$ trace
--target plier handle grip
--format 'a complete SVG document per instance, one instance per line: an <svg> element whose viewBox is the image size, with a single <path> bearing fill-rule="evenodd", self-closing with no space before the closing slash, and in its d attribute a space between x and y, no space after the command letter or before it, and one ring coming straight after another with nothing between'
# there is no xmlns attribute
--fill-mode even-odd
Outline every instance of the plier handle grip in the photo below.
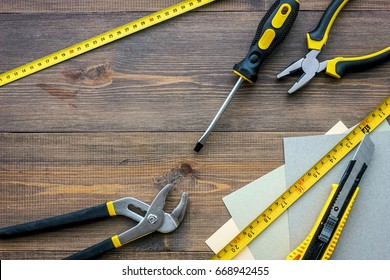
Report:
<svg viewBox="0 0 390 280"><path fill-rule="evenodd" d="M163 233L167 233L171 232L177 228L185 216L188 200L188 195L184 192L178 205L171 213L166 213L163 209L165 205L166 197L174 185L168 183L156 196L150 205L131 197L127 197L105 203L77 211L57 216L16 225L0 229L0 238L8 238L35 232L56 229L113 216L121 215L139 222L136 226L121 233L113 236L99 243L66 258L67 259L91 259L101 254L120 247L127 243L156 231ZM146 213L144 217L129 209L132 206L137 208Z"/></svg>
<svg viewBox="0 0 390 280"><path fill-rule="evenodd" d="M314 78L316 74L325 70L328 75L339 79L345 73L349 71L354 71L365 70L366 68L374 66L390 59L390 45L381 50L367 55L346 58L342 57L338 57L320 62L317 58L328 39L329 33L338 15L342 9L350 0L333 0L326 9L318 24L314 30L306 34L308 47L309 51L304 58L297 60L277 75L278 79L301 70L303 73L297 81L288 91L289 94L293 93L306 85Z"/></svg>

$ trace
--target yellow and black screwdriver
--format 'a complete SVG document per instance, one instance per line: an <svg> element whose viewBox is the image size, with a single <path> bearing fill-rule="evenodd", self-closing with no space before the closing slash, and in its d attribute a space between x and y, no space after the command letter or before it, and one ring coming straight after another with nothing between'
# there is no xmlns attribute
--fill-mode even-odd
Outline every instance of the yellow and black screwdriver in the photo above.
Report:
<svg viewBox="0 0 390 280"><path fill-rule="evenodd" d="M234 65L233 69L235 74L239 76L238 80L207 129L199 140L194 149L197 153L201 150L212 130L220 118L244 80L250 83L256 83L258 76L259 68L262 63L285 38L289 32L297 16L299 8L299 0L277 0L270 8L260 22L257 29L255 37L253 40L247 55L242 61Z"/></svg>

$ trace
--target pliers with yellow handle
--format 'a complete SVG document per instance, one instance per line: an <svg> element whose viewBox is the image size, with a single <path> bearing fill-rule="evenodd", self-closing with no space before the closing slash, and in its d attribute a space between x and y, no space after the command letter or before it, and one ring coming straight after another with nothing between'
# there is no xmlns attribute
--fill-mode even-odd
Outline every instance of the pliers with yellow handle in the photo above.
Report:
<svg viewBox="0 0 390 280"><path fill-rule="evenodd" d="M349 164L341 179L339 184L333 184L331 192L327 199L323 208L312 229L309 234L302 243L287 256L286 260L328 260L334 251L338 241L359 190L358 185L368 165L375 147L368 135L365 135L356 153Z"/></svg>
<svg viewBox="0 0 390 280"><path fill-rule="evenodd" d="M306 34L307 38L308 49L310 50L306 56L293 63L277 75L277 78L281 78L295 72L302 70L303 73L296 83L288 90L288 93L293 93L303 87L311 81L316 74L325 70L328 75L339 79L345 72L352 71L363 70L369 67L373 66L390 59L390 46L387 47L377 52L362 56L345 58L343 57L339 57L321 62L317 58L326 42L327 42L330 30L337 16L341 10L350 0L333 0L329 5L324 13L317 26L314 30Z"/></svg>
<svg viewBox="0 0 390 280"><path fill-rule="evenodd" d="M125 244L156 231L163 233L168 233L174 231L179 225L183 219L186 211L188 199L187 193L182 193L181 199L177 207L170 213L164 212L163 208L165 204L166 198L173 186L172 184L167 184L156 196L151 204L149 205L137 199L131 197L127 197L105 203L74 212L22 224L12 226L0 229L0 238L8 238L34 232L55 229L96 220L101 218L119 215L125 216L139 222L136 226L129 229L121 233L66 258L67 259L91 259L96 257L101 254L120 247ZM135 212L129 209L129 207L135 207L146 213L144 217Z"/></svg>

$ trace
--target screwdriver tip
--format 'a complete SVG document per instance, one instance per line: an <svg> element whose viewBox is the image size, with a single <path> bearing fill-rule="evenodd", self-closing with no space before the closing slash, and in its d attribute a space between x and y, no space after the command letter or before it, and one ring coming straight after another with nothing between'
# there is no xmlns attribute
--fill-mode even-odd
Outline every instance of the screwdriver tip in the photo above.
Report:
<svg viewBox="0 0 390 280"><path fill-rule="evenodd" d="M195 147L194 150L195 151L198 153L203 147L205 145L203 144L199 142L198 142Z"/></svg>

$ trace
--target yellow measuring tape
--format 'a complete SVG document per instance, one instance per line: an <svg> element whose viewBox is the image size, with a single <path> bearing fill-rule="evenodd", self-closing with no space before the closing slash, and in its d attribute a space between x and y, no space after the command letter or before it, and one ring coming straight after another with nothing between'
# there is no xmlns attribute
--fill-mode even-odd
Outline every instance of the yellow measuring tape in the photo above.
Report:
<svg viewBox="0 0 390 280"><path fill-rule="evenodd" d="M31 62L8 71L4 73L0 74L0 86L2 86L52 66L107 44L162 22L202 6L215 1L216 0L186 0L146 16L106 32L88 39L56 52Z"/></svg>
<svg viewBox="0 0 390 280"><path fill-rule="evenodd" d="M283 213L334 166L354 148L363 138L364 134L369 133L373 130L390 115L390 96L373 111L355 128L334 147L299 179L291 186L277 199L268 207L242 231L218 253L212 258L215 260L225 260L232 259Z"/></svg>

